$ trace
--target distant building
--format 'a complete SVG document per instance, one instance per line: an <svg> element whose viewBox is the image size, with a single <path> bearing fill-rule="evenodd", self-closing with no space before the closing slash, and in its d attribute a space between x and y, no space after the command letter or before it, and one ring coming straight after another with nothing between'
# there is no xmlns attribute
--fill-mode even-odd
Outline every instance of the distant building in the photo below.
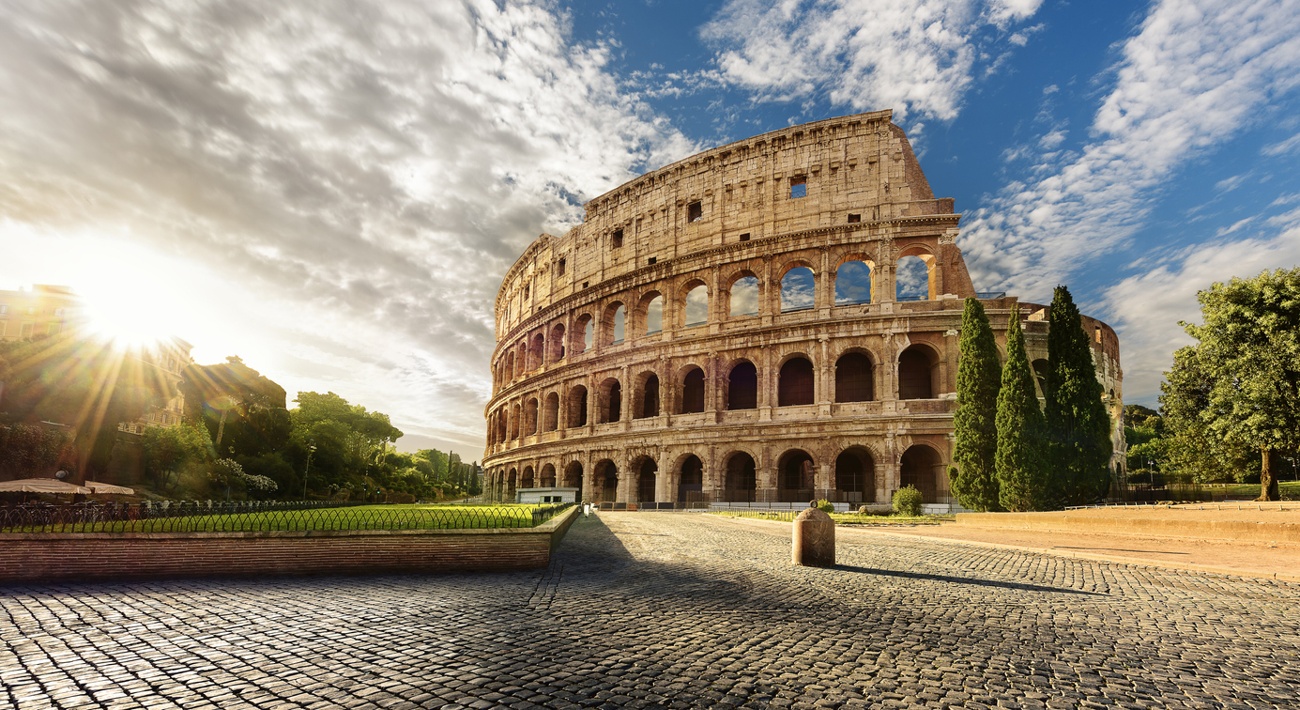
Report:
<svg viewBox="0 0 1300 710"><path fill-rule="evenodd" d="M194 362L190 354L193 346L180 338L171 338L148 350L132 351L131 356L139 359L162 380L169 384L169 397L164 405L150 408L142 417L134 421L118 423L119 431L134 434L142 434L147 426L171 426L182 422L184 410L184 399L180 389L183 370Z"/></svg>
<svg viewBox="0 0 1300 710"><path fill-rule="evenodd" d="M81 320L83 310L79 299L70 287L64 286L36 284L29 290L0 290L0 340L10 341L31 339L40 336L54 335L76 326Z"/></svg>

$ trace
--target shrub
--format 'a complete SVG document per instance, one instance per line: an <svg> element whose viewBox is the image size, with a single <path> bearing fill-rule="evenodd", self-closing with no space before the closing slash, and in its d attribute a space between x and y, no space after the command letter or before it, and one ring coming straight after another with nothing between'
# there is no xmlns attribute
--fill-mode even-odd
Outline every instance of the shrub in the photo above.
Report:
<svg viewBox="0 0 1300 710"><path fill-rule="evenodd" d="M867 515L871 513L870 507L866 505L863 505L858 508L857 513L860 515Z"/></svg>
<svg viewBox="0 0 1300 710"><path fill-rule="evenodd" d="M893 496L892 501L892 506L896 514L915 517L921 515L922 495L920 491L913 486L908 485L896 491Z"/></svg>
<svg viewBox="0 0 1300 710"><path fill-rule="evenodd" d="M833 513L835 509L833 503L825 499L821 499L817 501L815 508L816 507L826 513Z"/></svg>

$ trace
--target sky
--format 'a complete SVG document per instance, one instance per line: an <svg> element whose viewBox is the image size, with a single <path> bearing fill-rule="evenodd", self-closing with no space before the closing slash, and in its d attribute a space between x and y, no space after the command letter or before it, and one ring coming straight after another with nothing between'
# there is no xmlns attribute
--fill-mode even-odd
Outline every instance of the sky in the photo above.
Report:
<svg viewBox="0 0 1300 710"><path fill-rule="evenodd" d="M204 365L235 354L289 391L330 391L392 417L406 450L435 446L477 460L483 451L494 297L506 269L540 232L560 234L581 219L581 203L650 170L705 149L797 123L888 107L909 136L936 195L954 198L963 224L959 239L976 287L1046 304L1055 285L1067 284L1083 310L1119 331L1126 401L1154 405L1173 349L1190 341L1178 323L1198 319L1196 292L1216 282L1300 263L1300 0L1155 0L1151 2L1019 0L533 0L284 0L274 3L234 0L3 0L0 4L0 289L49 283L73 286L101 318L123 329L166 331L187 339Z"/></svg>

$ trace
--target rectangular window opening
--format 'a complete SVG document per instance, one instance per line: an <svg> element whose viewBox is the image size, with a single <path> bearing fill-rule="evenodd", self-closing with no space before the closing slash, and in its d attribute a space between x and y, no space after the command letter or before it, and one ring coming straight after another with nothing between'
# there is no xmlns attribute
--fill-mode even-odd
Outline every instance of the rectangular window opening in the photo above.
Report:
<svg viewBox="0 0 1300 710"><path fill-rule="evenodd" d="M739 235L739 242L745 242L750 240L750 233L743 233Z"/></svg>
<svg viewBox="0 0 1300 710"><path fill-rule="evenodd" d="M611 238L613 248L619 248L623 246L624 232L622 228L613 231Z"/></svg>
<svg viewBox="0 0 1300 710"><path fill-rule="evenodd" d="M847 218L848 223L861 223L861 214L849 213Z"/></svg>
<svg viewBox="0 0 1300 710"><path fill-rule="evenodd" d="M695 201L688 204L687 209L688 222L699 222L702 218L702 203L699 201Z"/></svg>
<svg viewBox="0 0 1300 710"><path fill-rule="evenodd" d="M805 176L791 178L790 185L790 199L804 198L807 193L807 180Z"/></svg>
<svg viewBox="0 0 1300 710"><path fill-rule="evenodd" d="M566 258L562 258L558 261L557 270L559 276L564 276L566 272Z"/></svg>
<svg viewBox="0 0 1300 710"><path fill-rule="evenodd" d="M657 257L649 257L647 262L651 265L653 265L657 263Z"/></svg>
<svg viewBox="0 0 1300 710"><path fill-rule="evenodd" d="M582 284L582 288L585 289L589 287L589 281L584 281Z"/></svg>

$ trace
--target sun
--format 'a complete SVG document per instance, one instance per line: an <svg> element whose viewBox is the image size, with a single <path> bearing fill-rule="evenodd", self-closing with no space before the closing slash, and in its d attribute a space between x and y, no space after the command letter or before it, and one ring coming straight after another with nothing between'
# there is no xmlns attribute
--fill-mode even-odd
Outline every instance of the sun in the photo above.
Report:
<svg viewBox="0 0 1300 710"><path fill-rule="evenodd" d="M174 338L183 337L194 325L193 312L187 305L189 292L177 277L175 264L141 250L135 250L127 259L116 253L116 258L100 260L101 268L83 270L74 288L81 298L82 322L89 333L110 341L119 349L151 349Z"/></svg>

